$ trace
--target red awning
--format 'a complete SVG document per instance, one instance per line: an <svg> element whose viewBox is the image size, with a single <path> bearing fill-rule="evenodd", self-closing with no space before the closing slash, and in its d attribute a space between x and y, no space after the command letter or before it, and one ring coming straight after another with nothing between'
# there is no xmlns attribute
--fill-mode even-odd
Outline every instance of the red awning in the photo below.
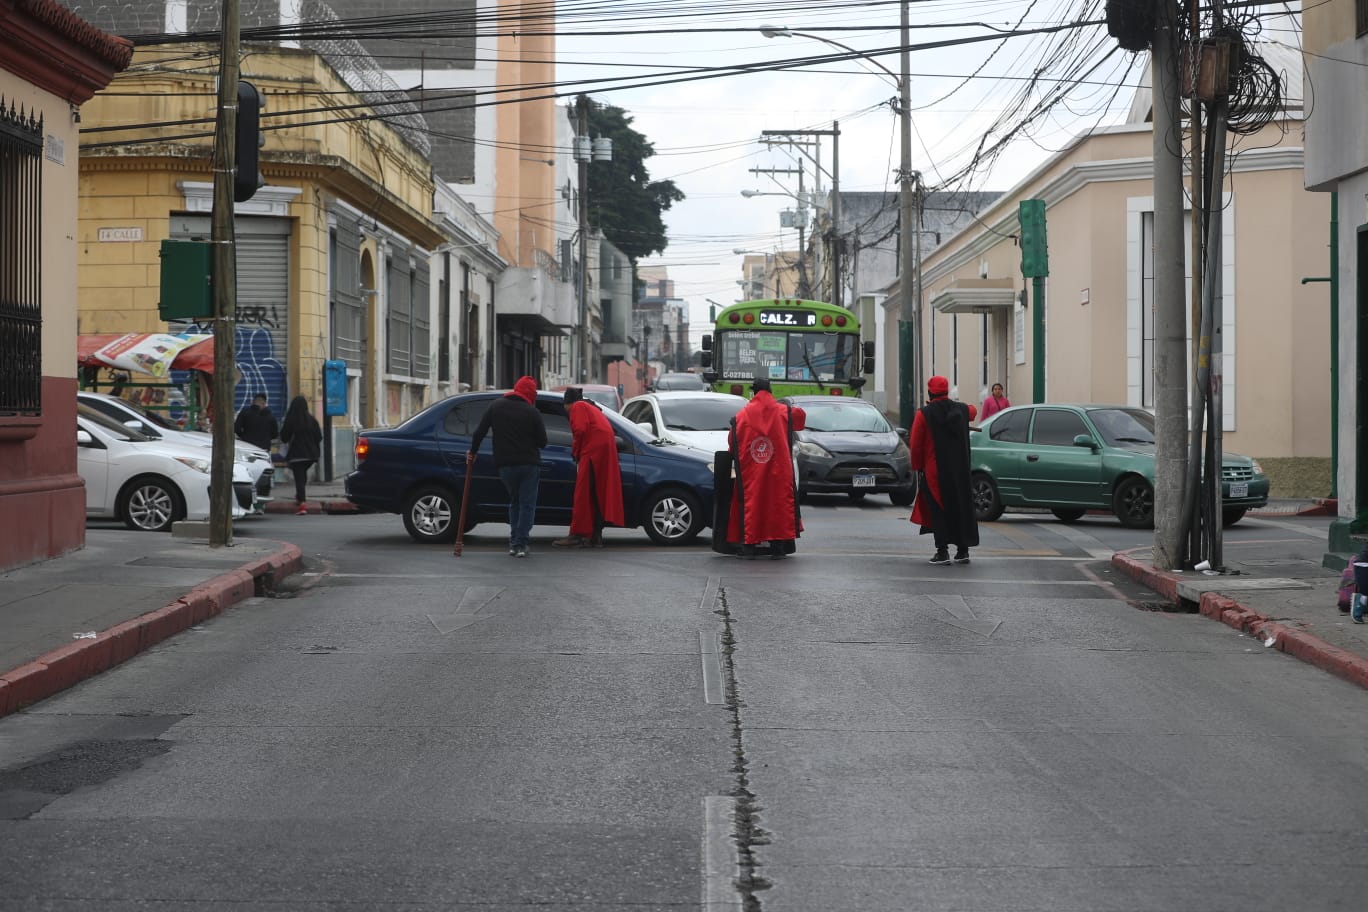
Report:
<svg viewBox="0 0 1368 912"><path fill-rule="evenodd" d="M173 370L196 370L212 374L214 365L214 350L212 337L190 346L178 353L170 365ZM110 367L107 363L95 357L95 353L128 334L114 333L110 334L78 334L78 367Z"/></svg>

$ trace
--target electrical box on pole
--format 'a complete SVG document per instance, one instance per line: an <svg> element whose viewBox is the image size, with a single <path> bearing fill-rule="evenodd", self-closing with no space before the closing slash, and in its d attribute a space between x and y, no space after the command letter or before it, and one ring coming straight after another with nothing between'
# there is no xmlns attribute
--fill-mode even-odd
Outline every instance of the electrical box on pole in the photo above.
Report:
<svg viewBox="0 0 1368 912"><path fill-rule="evenodd" d="M238 81L237 86L237 104L238 108L235 133L236 168L233 186L233 197L236 202L249 201L265 182L259 171L259 152L262 142L260 119L262 107L262 97L258 89L248 81Z"/></svg>
<svg viewBox="0 0 1368 912"><path fill-rule="evenodd" d="M1049 275L1045 204L1041 199L1027 199L1019 202L1021 265L1023 276L1029 278L1044 277Z"/></svg>
<svg viewBox="0 0 1368 912"><path fill-rule="evenodd" d="M167 240L160 242L160 297L158 308L160 318L167 322L194 321L214 317L214 308L212 290L212 243L205 241L181 240Z"/></svg>

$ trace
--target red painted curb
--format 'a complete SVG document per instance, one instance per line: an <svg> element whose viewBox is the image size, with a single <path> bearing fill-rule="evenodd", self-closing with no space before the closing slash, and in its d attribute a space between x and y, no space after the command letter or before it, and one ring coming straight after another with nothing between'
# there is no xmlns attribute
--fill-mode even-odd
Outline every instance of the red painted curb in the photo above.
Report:
<svg viewBox="0 0 1368 912"><path fill-rule="evenodd" d="M277 582L302 568L302 551L297 545L285 544L279 551L207 581L172 603L99 632L95 638L79 640L62 646L0 676L0 717L45 699L118 664L254 595L257 579L269 576Z"/></svg>
<svg viewBox="0 0 1368 912"><path fill-rule="evenodd" d="M1270 646L1361 687L1368 688L1368 659L1333 645L1313 635L1268 619L1253 609L1219 593L1210 592L1203 594L1198 606L1200 614L1265 641L1271 636L1275 642ZM1177 606L1180 600L1177 594L1177 577L1154 568L1121 551L1112 556L1112 564L1137 581L1163 595Z"/></svg>

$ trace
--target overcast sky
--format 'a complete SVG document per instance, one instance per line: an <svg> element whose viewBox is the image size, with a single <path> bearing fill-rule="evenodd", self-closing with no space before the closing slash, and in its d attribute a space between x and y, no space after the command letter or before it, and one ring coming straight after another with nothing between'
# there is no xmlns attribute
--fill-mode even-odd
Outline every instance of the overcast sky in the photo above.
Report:
<svg viewBox="0 0 1368 912"><path fill-rule="evenodd" d="M798 190L796 175L777 179L751 173L751 168L795 168L796 159L759 141L762 130L829 129L839 121L841 191L897 191L899 120L891 105L901 61L895 52L864 61L834 63L783 72L756 73L590 95L626 109L657 152L647 163L653 179L672 178L688 197L665 214L671 243L664 253L641 264L667 264L678 295L690 302L693 344L705 330L709 298L724 305L738 299L742 257L734 249L772 252L797 248L797 230L779 228L780 210L794 206L784 195L742 198L743 188L781 194ZM652 68L724 67L838 54L841 49L808 37L763 37L761 25L782 26L825 38L871 54L899 46L898 5L834 9L793 4L787 17L770 12L727 14L708 24L739 30L726 34L642 35L613 39L573 37L573 23L559 25L558 79L611 78L637 72L654 79ZM912 53L913 165L933 188L969 162L979 141L1026 81L979 78L964 84L975 73L1025 77L1039 65L1048 45L1073 44L1063 55L1084 59L1106 38L1107 51L1115 46L1100 26L1060 36L1022 37ZM987 172L954 185L964 190L1006 190L1087 125L1121 119L1141 73L1131 54L1117 50L1087 83L1072 91L1069 107L1044 118ZM1093 4L1069 0L1060 3L982 2L913 3L913 44L994 34L986 27L926 28L972 20L1003 30L1063 24ZM684 22L628 22L623 30L702 26L692 18ZM822 138L822 165L831 169L831 140ZM813 167L808 164L805 187L813 189Z"/></svg>
<svg viewBox="0 0 1368 912"><path fill-rule="evenodd" d="M897 3L718 2L716 16L707 20L625 19L621 31L711 27L737 30L718 34L675 34L582 38L569 34L580 26L564 19L558 26L558 80L639 76L659 79L654 68L721 67L800 59L838 53L840 49L808 37L763 37L760 26L781 26L847 45L874 59L617 91L588 91L593 98L625 108L657 152L647 163L653 179L672 178L688 197L665 214L671 243L665 253L641 263L667 265L678 295L690 302L693 345L706 329L708 298L723 304L738 300L741 257L733 249L773 252L797 248L797 231L779 228L780 211L794 204L783 195L742 198L743 188L779 193L797 191L796 178L775 179L751 174L749 169L796 167L795 159L758 141L762 130L841 129L839 181L842 191L896 191L900 149L898 117L888 102L897 94L898 53L879 53L899 46L899 11ZM913 168L922 172L929 188L1006 191L1085 129L1123 121L1149 58L1120 50L1103 25L999 40L997 34L1105 18L1103 0L924 0L911 4L911 45L992 36L992 40L913 52L910 65L913 120ZM1005 153L967 178L954 176L972 161L986 132L992 142L1011 130L1062 81L1070 85L1062 100L1018 134ZM1281 28L1265 23L1263 37L1300 44L1284 19ZM830 143L823 140L822 163L831 168ZM813 171L809 164L806 187L812 189Z"/></svg>

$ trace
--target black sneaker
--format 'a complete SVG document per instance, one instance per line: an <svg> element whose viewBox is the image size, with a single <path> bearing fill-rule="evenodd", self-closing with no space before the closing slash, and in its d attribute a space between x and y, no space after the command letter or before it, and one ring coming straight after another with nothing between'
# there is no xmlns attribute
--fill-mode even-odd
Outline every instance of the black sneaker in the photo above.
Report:
<svg viewBox="0 0 1368 912"><path fill-rule="evenodd" d="M968 549L961 548L956 551L953 559L955 564L968 564L970 560Z"/></svg>
<svg viewBox="0 0 1368 912"><path fill-rule="evenodd" d="M946 549L938 549L930 559L930 563L934 565L945 565L951 563L951 559Z"/></svg>
<svg viewBox="0 0 1368 912"><path fill-rule="evenodd" d="M523 558L527 557L529 552L528 547L524 546L521 546L516 549L515 557L519 558Z"/></svg>

